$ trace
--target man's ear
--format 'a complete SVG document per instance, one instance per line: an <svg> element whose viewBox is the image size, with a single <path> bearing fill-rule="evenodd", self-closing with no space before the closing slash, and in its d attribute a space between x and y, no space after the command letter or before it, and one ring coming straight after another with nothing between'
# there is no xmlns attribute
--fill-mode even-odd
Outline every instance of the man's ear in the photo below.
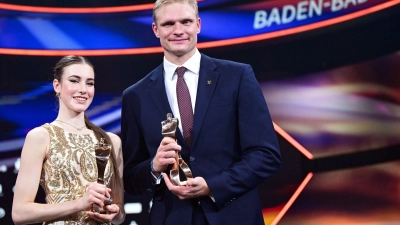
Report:
<svg viewBox="0 0 400 225"><path fill-rule="evenodd" d="M157 38L159 38L160 37L158 33L158 29L156 24L155 23L154 21L152 24L152 28L154 33Z"/></svg>
<svg viewBox="0 0 400 225"><path fill-rule="evenodd" d="M198 29L197 33L200 33L201 29L201 20L199 17L197 23Z"/></svg>

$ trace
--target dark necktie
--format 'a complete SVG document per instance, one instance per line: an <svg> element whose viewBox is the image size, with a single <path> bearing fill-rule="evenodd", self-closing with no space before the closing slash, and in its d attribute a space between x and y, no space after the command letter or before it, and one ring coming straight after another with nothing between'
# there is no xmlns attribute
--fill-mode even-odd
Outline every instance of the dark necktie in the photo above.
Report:
<svg viewBox="0 0 400 225"><path fill-rule="evenodd" d="M186 70L186 68L184 67L178 67L176 70L178 77L177 82L176 89L178 104L179 111L182 124L183 135L186 142L190 150L191 144L192 135L193 119L193 112L190 95L189 90L183 77Z"/></svg>

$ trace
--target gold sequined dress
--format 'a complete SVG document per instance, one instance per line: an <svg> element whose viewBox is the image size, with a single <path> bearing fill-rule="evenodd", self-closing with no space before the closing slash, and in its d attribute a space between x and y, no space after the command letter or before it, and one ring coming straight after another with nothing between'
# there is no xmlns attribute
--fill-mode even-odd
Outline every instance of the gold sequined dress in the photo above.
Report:
<svg viewBox="0 0 400 225"><path fill-rule="evenodd" d="M47 130L50 136L50 148L43 164L40 182L45 191L47 204L54 204L74 200L83 197L90 182L97 182L97 167L95 155L94 146L98 141L93 133L87 134L75 134L66 132L63 128L46 123L42 126ZM57 220L42 223L46 225L72 225L79 224L87 225L102 224L91 219L87 216L85 211L81 211L66 218L61 218ZM112 163L109 159L104 176L105 185L108 187L112 176Z"/></svg>

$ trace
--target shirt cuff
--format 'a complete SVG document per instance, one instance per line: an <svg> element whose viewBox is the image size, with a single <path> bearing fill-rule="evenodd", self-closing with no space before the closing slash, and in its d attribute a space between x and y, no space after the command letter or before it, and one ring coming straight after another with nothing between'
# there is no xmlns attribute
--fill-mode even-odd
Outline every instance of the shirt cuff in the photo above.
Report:
<svg viewBox="0 0 400 225"><path fill-rule="evenodd" d="M215 199L212 194L211 192L209 195L209 196L214 203L215 203Z"/></svg>
<svg viewBox="0 0 400 225"><path fill-rule="evenodd" d="M160 184L161 182L162 177L162 173L160 172L155 171L155 170L153 166L153 158L150 162L151 174L153 179L153 183L156 185Z"/></svg>
<svg viewBox="0 0 400 225"><path fill-rule="evenodd" d="M151 173L153 179L153 183L156 185L159 185L161 182L162 178L163 178L161 173L157 174L156 174L152 172Z"/></svg>

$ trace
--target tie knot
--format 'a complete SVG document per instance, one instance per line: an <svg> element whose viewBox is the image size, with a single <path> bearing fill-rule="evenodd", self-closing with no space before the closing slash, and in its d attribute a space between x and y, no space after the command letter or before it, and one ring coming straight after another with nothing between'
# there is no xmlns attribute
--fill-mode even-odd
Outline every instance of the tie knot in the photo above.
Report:
<svg viewBox="0 0 400 225"><path fill-rule="evenodd" d="M183 77L184 73L185 73L186 69L185 67L178 67L176 70L177 73L179 77Z"/></svg>

